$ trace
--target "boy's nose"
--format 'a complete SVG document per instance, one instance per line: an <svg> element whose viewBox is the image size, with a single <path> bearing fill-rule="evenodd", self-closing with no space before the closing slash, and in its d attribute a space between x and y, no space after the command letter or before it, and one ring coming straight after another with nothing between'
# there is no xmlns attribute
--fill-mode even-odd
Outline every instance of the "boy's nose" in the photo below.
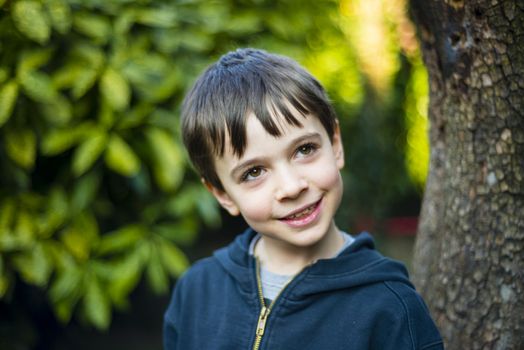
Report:
<svg viewBox="0 0 524 350"><path fill-rule="evenodd" d="M306 179L302 176L294 171L287 170L281 172L280 176L278 177L278 181L276 193L276 199L280 201L287 199L293 199L298 197L303 192L308 188L308 183Z"/></svg>

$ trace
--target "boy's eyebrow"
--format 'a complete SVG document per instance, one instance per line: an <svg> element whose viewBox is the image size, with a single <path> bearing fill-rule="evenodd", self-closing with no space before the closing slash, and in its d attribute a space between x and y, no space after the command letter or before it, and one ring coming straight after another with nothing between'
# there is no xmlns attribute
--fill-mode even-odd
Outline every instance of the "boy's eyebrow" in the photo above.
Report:
<svg viewBox="0 0 524 350"><path fill-rule="evenodd" d="M265 158L263 157L258 157L256 158L250 159L246 161L239 164L232 169L231 173L230 173L232 178L237 178L243 170L251 166L256 164L260 164Z"/></svg>
<svg viewBox="0 0 524 350"><path fill-rule="evenodd" d="M237 174L246 168L253 165L260 164L266 157L257 157L255 158L249 159L237 165L231 170L230 174L232 178L236 178ZM321 137L320 133L315 131L316 132L311 132L300 136L290 142L288 148L293 148L302 143L311 139L316 138L320 139Z"/></svg>

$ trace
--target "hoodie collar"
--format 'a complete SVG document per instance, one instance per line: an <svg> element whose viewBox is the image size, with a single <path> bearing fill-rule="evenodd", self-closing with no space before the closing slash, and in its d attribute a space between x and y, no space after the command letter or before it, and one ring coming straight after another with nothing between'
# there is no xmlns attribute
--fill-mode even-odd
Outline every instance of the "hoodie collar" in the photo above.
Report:
<svg viewBox="0 0 524 350"><path fill-rule="evenodd" d="M244 292L251 293L256 292L257 288L256 277L254 268L255 264L255 258L249 254L248 250L250 242L257 233L249 227L241 234L234 239L234 241L227 246L214 252L214 257L218 260L221 265L232 278L236 280L240 287Z"/></svg>
<svg viewBox="0 0 524 350"><path fill-rule="evenodd" d="M405 267L400 263L384 257L376 251L373 239L366 231L355 236L355 241L335 258L319 260L304 270L293 282L301 281L293 290L292 296L317 293L331 290L354 287L385 281L398 281L411 285ZM246 293L256 293L256 280L254 268L255 258L249 254L249 245L256 233L253 229L249 228L236 238L230 245L215 252L214 255L223 267L237 282Z"/></svg>

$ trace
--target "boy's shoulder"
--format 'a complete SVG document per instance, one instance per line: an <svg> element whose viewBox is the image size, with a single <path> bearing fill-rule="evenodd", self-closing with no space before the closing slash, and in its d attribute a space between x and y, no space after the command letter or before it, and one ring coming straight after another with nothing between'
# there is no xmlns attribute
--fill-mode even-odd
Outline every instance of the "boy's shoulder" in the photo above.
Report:
<svg viewBox="0 0 524 350"><path fill-rule="evenodd" d="M376 265L372 263L370 267L361 272L364 275L377 275L376 280L377 283L361 283L362 291L366 300L373 300L376 307L375 311L378 313L389 313L392 317L396 317L408 319L410 323L416 323L420 321L426 321L429 316L429 311L423 299L410 279L408 272L404 264L400 262L387 257L382 256L380 260L376 261ZM370 277L370 282L375 278Z"/></svg>
<svg viewBox="0 0 524 350"><path fill-rule="evenodd" d="M238 237L233 242L216 250L209 256L201 258L194 262L184 273L177 282L177 286L180 285L180 288L187 288L191 289L193 287L202 289L205 286L210 286L212 288L218 284L223 284L226 278L231 277L232 271L230 270L242 268L246 270L247 266L240 266L233 255L231 257L234 246L238 244Z"/></svg>
<svg viewBox="0 0 524 350"><path fill-rule="evenodd" d="M381 299L380 305L378 309L382 312L390 313L394 317L404 318L408 320L410 324L416 324L427 319L429 315L429 311L421 296L416 290L413 285L398 281L384 281L380 284L379 291L376 296Z"/></svg>
<svg viewBox="0 0 524 350"><path fill-rule="evenodd" d="M422 310L427 312L427 308L422 299L422 298L413 285L409 285L405 283L397 281L384 281L384 285L391 297L393 299L397 300L406 310L406 312L413 312Z"/></svg>
<svg viewBox="0 0 524 350"><path fill-rule="evenodd" d="M381 284L383 288L381 306L376 309L377 315L385 325L383 329L389 329L389 332L394 332L395 327L390 328L392 323L404 326L414 349L442 349L442 339L434 322L431 317L430 312L423 299L413 286L399 281L385 281Z"/></svg>
<svg viewBox="0 0 524 350"><path fill-rule="evenodd" d="M177 285L182 284L192 284L194 283L199 284L203 281L208 281L212 277L216 276L222 272L222 270L218 261L214 255L212 255L200 259L194 262L182 275L177 282Z"/></svg>

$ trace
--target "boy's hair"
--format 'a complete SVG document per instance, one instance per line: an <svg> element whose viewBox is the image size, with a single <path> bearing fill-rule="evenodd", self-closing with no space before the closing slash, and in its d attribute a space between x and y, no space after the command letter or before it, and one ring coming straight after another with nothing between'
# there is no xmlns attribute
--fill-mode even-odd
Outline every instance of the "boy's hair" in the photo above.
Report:
<svg viewBox="0 0 524 350"><path fill-rule="evenodd" d="M262 50L247 48L230 52L224 55L201 75L186 96L182 105L181 122L183 141L193 164L204 180L219 189L224 190L215 170L214 157L222 157L225 150L225 140L228 135L235 156L242 156L246 146L246 118L252 112L270 135L280 136L282 132L279 123L282 119L287 123L294 126L303 126L293 114L290 106L304 116L312 115L318 118L332 140L336 122L336 115L324 89L316 79L296 62L287 57L266 52ZM271 116L282 116L277 121Z"/></svg>

